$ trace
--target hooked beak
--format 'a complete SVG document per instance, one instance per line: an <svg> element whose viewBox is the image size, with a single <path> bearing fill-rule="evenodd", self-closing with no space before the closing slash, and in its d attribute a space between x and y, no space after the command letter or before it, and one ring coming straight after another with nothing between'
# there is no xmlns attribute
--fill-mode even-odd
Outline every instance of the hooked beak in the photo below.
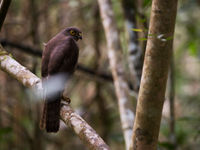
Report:
<svg viewBox="0 0 200 150"><path fill-rule="evenodd" d="M82 36L78 36L78 38L82 40Z"/></svg>
<svg viewBox="0 0 200 150"><path fill-rule="evenodd" d="M82 40L82 33L80 32L79 31L78 38Z"/></svg>

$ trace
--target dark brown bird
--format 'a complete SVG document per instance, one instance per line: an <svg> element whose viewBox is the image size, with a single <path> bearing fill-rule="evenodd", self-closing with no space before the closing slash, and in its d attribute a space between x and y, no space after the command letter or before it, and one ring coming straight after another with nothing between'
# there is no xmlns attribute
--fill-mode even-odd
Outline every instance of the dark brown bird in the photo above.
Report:
<svg viewBox="0 0 200 150"><path fill-rule="evenodd" d="M82 39L82 34L80 30L74 27L70 27L63 30L51 39L45 46L42 57L42 82L43 84L45 104L44 103L43 115L41 121L40 127L42 128L46 128L47 133L48 132L56 132L59 130L59 126L60 120L59 121L60 112L60 108L61 98L63 93L64 87L64 85L67 80L73 73L75 69L77 62L79 53L79 49L76 42L80 39Z"/></svg>

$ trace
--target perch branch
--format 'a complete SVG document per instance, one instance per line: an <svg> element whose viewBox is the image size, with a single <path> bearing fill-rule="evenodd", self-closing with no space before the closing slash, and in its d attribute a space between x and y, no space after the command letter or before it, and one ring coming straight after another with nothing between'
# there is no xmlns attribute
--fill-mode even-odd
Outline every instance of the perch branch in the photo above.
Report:
<svg viewBox="0 0 200 150"><path fill-rule="evenodd" d="M86 121L85 121L77 114L76 114L70 106L66 104L62 106L60 114L61 115L61 119L63 120L65 124L72 128L82 141L84 141L88 147L92 150L109 150L109 148L98 134L88 125ZM31 88L35 88L40 91L42 90L42 84L40 78L39 78L23 66L21 65L10 56L8 54L0 44L0 69L1 69L9 74L14 78L16 79L25 86Z"/></svg>
<svg viewBox="0 0 200 150"><path fill-rule="evenodd" d="M60 114L62 119L65 123L67 125L73 129L75 133L79 136L81 140L85 142L88 147L92 150L108 150L109 148L104 142L100 136L95 132L93 128L92 128L77 114L76 114L68 104L62 106L61 112Z"/></svg>

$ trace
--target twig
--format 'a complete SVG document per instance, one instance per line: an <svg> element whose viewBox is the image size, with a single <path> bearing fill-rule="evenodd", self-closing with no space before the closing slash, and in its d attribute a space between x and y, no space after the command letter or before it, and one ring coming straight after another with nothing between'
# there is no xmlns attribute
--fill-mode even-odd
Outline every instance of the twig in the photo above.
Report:
<svg viewBox="0 0 200 150"><path fill-rule="evenodd" d="M170 133L170 138L169 136L171 144L175 147L172 148L175 150L176 148L176 141L175 126L175 110L174 106L175 90L175 77L174 62L174 58L172 53L172 58L170 64L169 80L169 100L170 108L169 106L170 117L169 121Z"/></svg>
<svg viewBox="0 0 200 150"><path fill-rule="evenodd" d="M7 12L11 2L11 0L2 0L0 6L0 32L4 21L6 17Z"/></svg>
<svg viewBox="0 0 200 150"><path fill-rule="evenodd" d="M1 39L0 42L2 45L2 46L6 47L4 46L8 46L19 49L19 50L24 52L30 54L34 55L38 57L42 57L42 50L38 49L32 47L27 45L21 44L7 40L8 39Z"/></svg>
<svg viewBox="0 0 200 150"><path fill-rule="evenodd" d="M70 125L70 126L80 138L80 139L84 141L88 147L92 150L109 150L109 148L101 138L87 123L87 122L82 119L79 115L75 113L69 105L64 105L61 110L61 118L65 123L66 125ZM42 84L40 79L35 75L23 66L21 65L11 57L8 54L3 48L0 44L0 68L9 74L14 78L16 79L25 86L30 88L34 88L38 90L42 90Z"/></svg>
<svg viewBox="0 0 200 150"><path fill-rule="evenodd" d="M140 82L142 71L143 63L142 52L141 48L139 44L138 37L138 33L133 31L134 28L137 28L136 25L137 24L136 19L136 11L137 13L135 1L131 0L122 0L122 7L124 12L124 16L125 20L126 30L128 34L128 62L130 73L131 80L134 88L137 92L139 89Z"/></svg>

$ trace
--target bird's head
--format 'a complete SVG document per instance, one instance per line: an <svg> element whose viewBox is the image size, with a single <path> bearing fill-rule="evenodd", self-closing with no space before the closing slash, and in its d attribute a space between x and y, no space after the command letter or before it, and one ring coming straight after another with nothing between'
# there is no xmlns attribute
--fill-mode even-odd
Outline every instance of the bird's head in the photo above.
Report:
<svg viewBox="0 0 200 150"><path fill-rule="evenodd" d="M70 28L66 28L64 31L65 33L64 34L68 36L71 36L74 40L79 41L77 40L82 39L82 33L78 28L74 27L68 27Z"/></svg>

